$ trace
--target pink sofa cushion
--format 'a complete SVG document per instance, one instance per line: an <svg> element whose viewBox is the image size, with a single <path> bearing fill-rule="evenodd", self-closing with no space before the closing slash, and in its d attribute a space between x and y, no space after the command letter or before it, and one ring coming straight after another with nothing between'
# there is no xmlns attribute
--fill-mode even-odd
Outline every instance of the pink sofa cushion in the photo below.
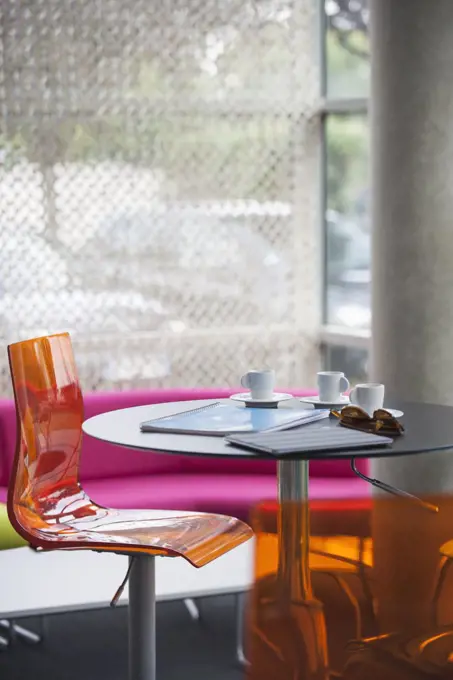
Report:
<svg viewBox="0 0 453 680"><path fill-rule="evenodd" d="M232 473L253 475L258 474L266 474L276 478L277 465L274 460L263 460L258 459L254 460L250 458L242 459L237 458L227 459L212 457L202 457L190 456L190 461L186 469L199 474L215 474ZM332 459L330 460L314 460L310 461L310 479L319 478L331 479L338 478L349 479L355 476L351 469L350 460L342 459L336 460ZM356 460L357 467L361 472L366 472L368 467L366 460Z"/></svg>
<svg viewBox="0 0 453 680"><path fill-rule="evenodd" d="M121 508L148 508L211 512L231 515L246 520L252 507L262 500L276 498L276 481L273 476L266 474L245 475L235 474L185 474L171 473L135 477L94 480L87 481L84 488L93 500L103 506ZM310 498L332 499L345 498L360 498L369 496L369 485L358 478L352 479L313 478L310 483Z"/></svg>
<svg viewBox="0 0 453 680"><path fill-rule="evenodd" d="M9 399L0 399L0 485L7 486L14 458L16 443L16 415L14 402Z"/></svg>

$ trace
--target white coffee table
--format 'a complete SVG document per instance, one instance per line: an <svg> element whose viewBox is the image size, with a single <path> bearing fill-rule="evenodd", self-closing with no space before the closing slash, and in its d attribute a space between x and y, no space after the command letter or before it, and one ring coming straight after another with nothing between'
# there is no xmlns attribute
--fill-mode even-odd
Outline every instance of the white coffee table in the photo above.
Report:
<svg viewBox="0 0 453 680"><path fill-rule="evenodd" d="M124 576L128 565L128 557L88 551L70 551L36 552L28 548L19 548L0 552L0 569L3 585L0 589L0 618L11 619L22 617L107 607ZM252 582L254 541L252 540L236 548L200 569L196 569L182 558L156 558L156 601L164 601L206 597L215 595L241 593L248 589ZM128 605L128 586L117 604ZM8 581L12 574L19 587L8 587Z"/></svg>
<svg viewBox="0 0 453 680"><path fill-rule="evenodd" d="M309 563L309 460L350 459L404 455L451 448L453 439L453 408L422 404L391 402L387 406L405 411L405 436L395 440L392 447L382 447L358 449L353 452L347 450L305 451L277 460L277 485L280 508L278 539L278 579L293 601L314 602ZM270 455L232 447L221 437L142 432L139 425L142 421L166 416L211 404L215 400L197 400L140 406L100 414L83 422L83 431L89 436L124 447L126 457L128 449L138 449L154 453L216 457L225 459L246 458L257 461ZM144 555L139 558L140 569L132 570L130 583L131 603L129 614L131 676L133 680L155 680L155 649L149 645L149 639L154 637L154 578L153 556ZM316 639L317 647L314 653L323 671L327 673L324 637L320 634ZM335 418L311 424L309 428L335 428L339 425ZM300 403L287 402L288 407L301 408Z"/></svg>

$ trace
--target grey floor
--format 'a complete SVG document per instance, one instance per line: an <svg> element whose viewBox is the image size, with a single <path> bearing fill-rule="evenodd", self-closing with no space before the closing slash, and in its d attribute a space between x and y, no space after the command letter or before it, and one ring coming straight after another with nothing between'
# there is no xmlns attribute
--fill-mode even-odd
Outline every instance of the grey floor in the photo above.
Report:
<svg viewBox="0 0 453 680"><path fill-rule="evenodd" d="M105 610L48 616L45 623L46 634L44 643L35 647L18 642L6 652L0 652L0 680L7 680L83 680L127 680L127 613L124 607L114 610ZM243 680L244 674L235 661L234 650L234 598L229 596L206 599L201 603L202 623L192 621L182 603L176 602L157 604L157 616L158 680L214 680ZM22 622L38 631L40 622L30 619Z"/></svg>

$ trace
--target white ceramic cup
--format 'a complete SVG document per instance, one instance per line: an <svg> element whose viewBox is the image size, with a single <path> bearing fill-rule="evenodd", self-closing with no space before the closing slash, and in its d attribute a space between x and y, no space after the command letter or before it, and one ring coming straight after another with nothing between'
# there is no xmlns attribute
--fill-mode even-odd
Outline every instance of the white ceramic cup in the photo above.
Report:
<svg viewBox="0 0 453 680"><path fill-rule="evenodd" d="M264 400L262 399L272 398L274 392L275 378L275 371L271 369L267 369L263 370L251 370L242 376L241 381L241 385L245 388L249 389L252 399L257 399Z"/></svg>
<svg viewBox="0 0 453 680"><path fill-rule="evenodd" d="M363 384L359 384L350 392L350 403L359 406L371 416L372 416L375 410L383 407L385 390L385 386L383 384L373 383L365 383Z"/></svg>
<svg viewBox="0 0 453 680"><path fill-rule="evenodd" d="M334 403L340 399L343 393L349 389L349 382L342 371L323 371L317 373L317 378L319 399L321 402Z"/></svg>

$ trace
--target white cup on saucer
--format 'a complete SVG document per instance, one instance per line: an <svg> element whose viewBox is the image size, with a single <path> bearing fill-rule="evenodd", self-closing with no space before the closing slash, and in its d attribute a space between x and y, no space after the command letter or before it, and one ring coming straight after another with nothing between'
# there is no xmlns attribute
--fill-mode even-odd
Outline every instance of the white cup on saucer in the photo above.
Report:
<svg viewBox="0 0 453 680"><path fill-rule="evenodd" d="M317 377L319 400L321 402L334 404L339 402L343 395L343 393L349 389L349 382L342 371L322 371L317 373Z"/></svg>
<svg viewBox="0 0 453 680"><path fill-rule="evenodd" d="M250 370L241 377L241 385L250 391L251 398L259 400L271 399L274 393L275 377L275 371L271 369L266 369L262 370Z"/></svg>
<svg viewBox="0 0 453 680"><path fill-rule="evenodd" d="M365 383L356 385L350 394L350 403L359 406L371 416L373 415L374 411L383 407L385 390L385 386L383 384L375 383Z"/></svg>

